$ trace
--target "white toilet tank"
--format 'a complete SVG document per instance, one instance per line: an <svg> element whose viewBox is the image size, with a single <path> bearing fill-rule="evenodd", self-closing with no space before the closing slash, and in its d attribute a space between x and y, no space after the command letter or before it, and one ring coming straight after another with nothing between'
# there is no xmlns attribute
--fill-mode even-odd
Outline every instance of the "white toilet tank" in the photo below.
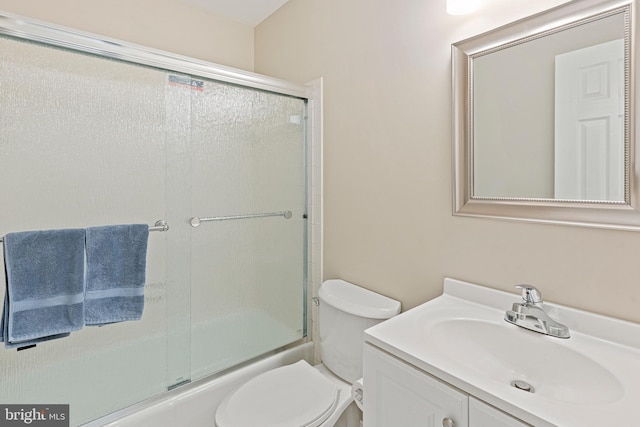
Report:
<svg viewBox="0 0 640 427"><path fill-rule="evenodd" d="M320 301L318 316L319 320L320 352L323 364L335 374L351 384L362 377L362 354L364 330L374 325L394 316L400 312L401 306L400 302L339 279L325 281L320 287L318 295Z"/></svg>

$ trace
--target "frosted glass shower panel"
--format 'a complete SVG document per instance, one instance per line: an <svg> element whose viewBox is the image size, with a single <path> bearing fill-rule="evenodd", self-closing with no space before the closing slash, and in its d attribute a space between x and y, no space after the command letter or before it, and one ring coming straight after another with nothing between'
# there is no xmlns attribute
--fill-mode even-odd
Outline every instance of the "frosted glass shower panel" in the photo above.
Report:
<svg viewBox="0 0 640 427"><path fill-rule="evenodd" d="M292 211L291 219L278 216L205 222L192 231L192 292L191 296L192 342L192 379L216 372L302 338L304 317L303 306L305 252L305 161L305 102L301 99L209 81L204 81L199 91L192 92L192 181L191 190L192 216L213 217Z"/></svg>
<svg viewBox="0 0 640 427"><path fill-rule="evenodd" d="M0 215L0 235L16 231L69 228L128 223L153 223L165 216L165 160L164 139L165 105L164 97L165 75L163 71L9 38L0 38L0 185L2 196ZM6 350L0 346L0 402L22 404L33 403L70 404L71 425L77 425L166 390L166 361L165 233L153 233L149 237L144 315L141 321L85 328L66 338L47 342L25 351ZM0 286L0 299L4 298L4 286ZM1 283L5 281L2 266Z"/></svg>
<svg viewBox="0 0 640 427"><path fill-rule="evenodd" d="M144 312L141 320L81 329L68 337L43 343L26 351L5 350L0 343L0 403L10 404L70 404L71 426L79 425L162 393L172 387L236 365L301 339L305 333L306 251L306 99L224 83L189 74L186 60L153 53L135 56L137 47L129 46L124 55L115 44L96 42L107 50L88 49L111 57L66 49L65 37L49 45L0 35L0 185L3 207L0 211L0 236L10 232L121 224L167 222L169 231L149 234ZM286 211L292 214L235 220L204 222L199 228L191 228L189 218L261 214ZM199 60L190 73L211 74ZM0 283L5 283L4 266L0 266ZM152 65L143 65L119 59L124 58ZM4 286L0 286L0 301L4 300Z"/></svg>

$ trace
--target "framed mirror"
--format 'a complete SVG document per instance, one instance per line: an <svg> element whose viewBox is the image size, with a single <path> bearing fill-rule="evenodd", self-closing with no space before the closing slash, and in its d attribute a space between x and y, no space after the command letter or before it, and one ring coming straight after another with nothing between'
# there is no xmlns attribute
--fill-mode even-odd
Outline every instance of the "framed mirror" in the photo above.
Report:
<svg viewBox="0 0 640 427"><path fill-rule="evenodd" d="M454 210L454 215L472 216L621 229L640 230L640 203L637 180L639 175L635 135L635 24L636 0L582 0L569 3L452 45L453 77Z"/></svg>

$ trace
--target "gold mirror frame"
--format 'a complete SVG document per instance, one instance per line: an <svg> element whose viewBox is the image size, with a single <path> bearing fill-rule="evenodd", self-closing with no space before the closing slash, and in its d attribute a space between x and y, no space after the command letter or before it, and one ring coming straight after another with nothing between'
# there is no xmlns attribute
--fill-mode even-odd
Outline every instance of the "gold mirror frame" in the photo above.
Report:
<svg viewBox="0 0 640 427"><path fill-rule="evenodd" d="M511 220L640 231L640 161L636 143L635 123L637 119L635 108L636 33L637 11L635 0L583 0L568 3L452 45L453 147L453 171L454 175L453 214L461 216L484 217ZM579 201L548 199L474 197L473 189L473 58L494 51L559 32L615 13L624 13L625 21L625 143L625 200L620 202L614 201Z"/></svg>

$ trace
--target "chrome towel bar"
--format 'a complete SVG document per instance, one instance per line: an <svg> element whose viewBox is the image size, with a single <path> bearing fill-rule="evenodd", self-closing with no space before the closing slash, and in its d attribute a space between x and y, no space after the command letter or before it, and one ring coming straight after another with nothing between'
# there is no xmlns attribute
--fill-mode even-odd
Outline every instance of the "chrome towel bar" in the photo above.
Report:
<svg viewBox="0 0 640 427"><path fill-rule="evenodd" d="M226 216L210 217L193 217L190 221L190 225L195 228L199 226L202 222L215 221L221 221L243 219L258 218L265 217L282 216L286 219L290 219L292 216L292 212L288 210L287 211L266 213L262 213L241 215Z"/></svg>
<svg viewBox="0 0 640 427"><path fill-rule="evenodd" d="M164 232L169 230L169 227L166 221L162 220L158 220L154 225L155 226L149 226L149 231L160 231Z"/></svg>
<svg viewBox="0 0 640 427"><path fill-rule="evenodd" d="M166 221L162 220L158 220L154 225L155 226L149 226L149 231L160 231L164 232L169 230L169 227ZM0 237L0 243L4 242L3 241L3 237Z"/></svg>

